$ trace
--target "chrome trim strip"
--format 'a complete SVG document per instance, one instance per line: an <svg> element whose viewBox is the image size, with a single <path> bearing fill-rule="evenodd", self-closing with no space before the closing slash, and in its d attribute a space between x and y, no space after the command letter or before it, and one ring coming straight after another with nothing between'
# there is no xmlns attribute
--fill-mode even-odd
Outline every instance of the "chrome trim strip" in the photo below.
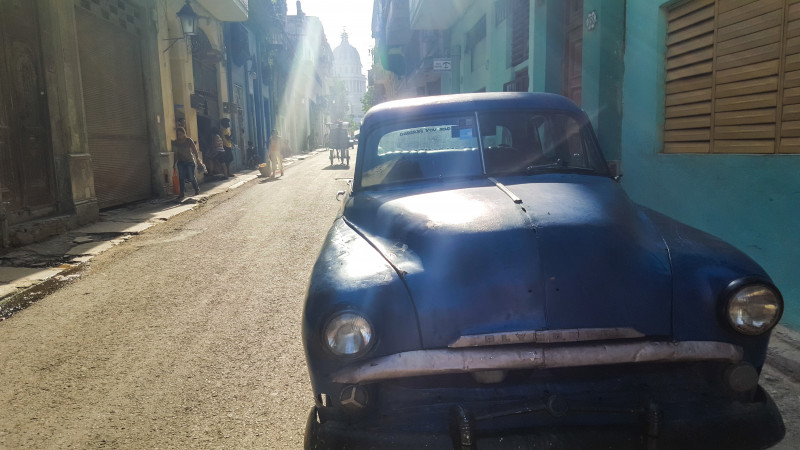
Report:
<svg viewBox="0 0 800 450"><path fill-rule="evenodd" d="M333 374L333 382L346 384L369 383L390 379L473 372L487 370L539 369L578 367L636 363L697 361L718 361L735 363L742 360L743 352L741 347L726 343L709 341L663 342L648 341L644 342L545 347L535 346L506 347L489 349L479 348L422 350L399 353L369 360L357 365L344 368Z"/></svg>
<svg viewBox="0 0 800 450"><path fill-rule="evenodd" d="M518 204L522 203L522 199L517 196L509 189L504 185L496 180L496 179L492 177L488 177L488 180L493 183L511 199L514 203Z"/></svg>
<svg viewBox="0 0 800 450"><path fill-rule="evenodd" d="M454 348L504 345L530 343L542 343L542 344L620 339L632 339L645 337L645 335L633 328L627 327L617 327L613 328L590 328L543 330L527 330L508 332L461 336L447 347Z"/></svg>

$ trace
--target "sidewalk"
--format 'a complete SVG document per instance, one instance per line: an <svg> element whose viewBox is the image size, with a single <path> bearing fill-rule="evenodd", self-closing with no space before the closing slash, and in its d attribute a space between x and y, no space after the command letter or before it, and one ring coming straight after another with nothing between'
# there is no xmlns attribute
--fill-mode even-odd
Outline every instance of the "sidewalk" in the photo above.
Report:
<svg viewBox="0 0 800 450"><path fill-rule="evenodd" d="M6 253L0 255L0 321L4 320L17 311L22 309L72 279L79 277L80 266L102 252L119 244L155 225L196 207L214 195L238 188L260 176L257 170L239 171L233 178L201 183L201 194L186 198L179 204L175 195L137 203L102 212L98 221L51 238L45 241L11 249ZM284 163L286 167L306 155L285 158Z"/></svg>
<svg viewBox="0 0 800 450"><path fill-rule="evenodd" d="M97 255L123 242L157 224L164 222L177 215L193 209L214 195L238 188L251 181L261 177L258 170L245 170L236 173L234 178L209 181L200 184L201 195L186 197L181 203L177 203L175 195L132 204L102 212L97 222L53 237L41 242L11 249L6 253L0 254L0 322L66 283L80 276L81 266ZM283 164L286 169L300 161L327 150L318 149L308 153L289 156L283 159Z"/></svg>

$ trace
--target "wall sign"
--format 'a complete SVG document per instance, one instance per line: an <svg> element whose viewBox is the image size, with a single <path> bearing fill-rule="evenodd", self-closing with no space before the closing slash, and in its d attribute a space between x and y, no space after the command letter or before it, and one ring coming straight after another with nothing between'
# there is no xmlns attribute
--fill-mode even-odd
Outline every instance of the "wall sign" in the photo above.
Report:
<svg viewBox="0 0 800 450"><path fill-rule="evenodd" d="M585 21L585 26L587 31L593 31L596 27L598 20L597 14L594 10L587 14Z"/></svg>
<svg viewBox="0 0 800 450"><path fill-rule="evenodd" d="M452 63L450 58L435 58L433 61L433 71L438 72L451 71L452 67Z"/></svg>

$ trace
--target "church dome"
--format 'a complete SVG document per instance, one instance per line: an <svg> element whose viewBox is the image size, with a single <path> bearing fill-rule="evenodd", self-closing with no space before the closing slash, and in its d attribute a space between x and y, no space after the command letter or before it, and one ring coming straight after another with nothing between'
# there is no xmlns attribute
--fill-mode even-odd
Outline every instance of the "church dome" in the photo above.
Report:
<svg viewBox="0 0 800 450"><path fill-rule="evenodd" d="M341 44L333 50L334 60L334 64L338 66L352 66L357 65L359 72L361 68L360 56L358 52L348 41L348 36L346 32L343 32L341 36L342 40Z"/></svg>

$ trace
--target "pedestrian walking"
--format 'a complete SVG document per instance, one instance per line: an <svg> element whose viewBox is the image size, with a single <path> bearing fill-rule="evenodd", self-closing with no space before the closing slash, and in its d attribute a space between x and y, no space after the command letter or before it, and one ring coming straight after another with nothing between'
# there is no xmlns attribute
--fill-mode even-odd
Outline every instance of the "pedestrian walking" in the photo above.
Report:
<svg viewBox="0 0 800 450"><path fill-rule="evenodd" d="M218 129L214 128L211 132L212 140L212 147L209 153L209 157L213 164L212 173L215 175L221 175L228 178L229 170L224 162L225 158L224 144Z"/></svg>
<svg viewBox="0 0 800 450"><path fill-rule="evenodd" d="M282 176L284 172L282 160L282 153L284 145L285 145L283 140L277 132L272 134L270 139L268 160L269 158L270 165L270 177L274 177L278 171Z"/></svg>
<svg viewBox="0 0 800 450"><path fill-rule="evenodd" d="M199 187L195 175L195 171L196 167L202 167L202 163L196 163L199 158L197 149L193 141L186 136L185 128L180 127L176 127L176 139L173 143L174 161L174 169L177 168L179 180L179 194L178 201L183 200L185 191L185 182L190 181L195 191L195 196L200 193Z"/></svg>
<svg viewBox="0 0 800 450"><path fill-rule="evenodd" d="M230 171L230 165L234 158L233 155L232 144L233 146L230 118L223 118L220 123L222 127L221 134L222 142L223 140L224 155L222 159L224 166L224 172L227 177L233 177Z"/></svg>
<svg viewBox="0 0 800 450"><path fill-rule="evenodd" d="M187 139L194 141L190 136L190 132L185 118L181 117L176 120L176 129L181 128L183 129ZM198 156L197 162L198 164L196 168L197 172L201 173L205 172L206 168L203 158L204 155L198 150L199 158ZM196 141L194 145L197 145Z"/></svg>

